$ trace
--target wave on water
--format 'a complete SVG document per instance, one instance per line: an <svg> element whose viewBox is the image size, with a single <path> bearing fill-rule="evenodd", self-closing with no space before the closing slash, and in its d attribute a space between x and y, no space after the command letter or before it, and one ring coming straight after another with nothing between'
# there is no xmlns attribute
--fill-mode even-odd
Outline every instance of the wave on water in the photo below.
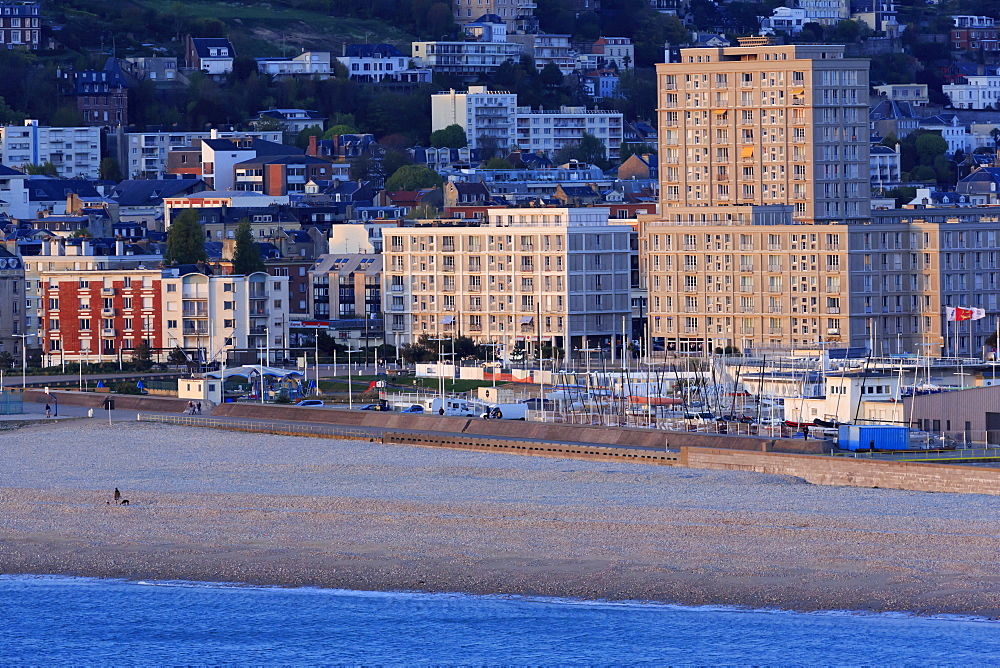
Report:
<svg viewBox="0 0 1000 668"><path fill-rule="evenodd" d="M708 605L685 605L658 601L590 599L504 594L473 594L460 592L386 591L297 586L262 585L234 582L213 582L182 580L130 580L126 579L37 574L13 575L0 573L0 581L29 582L59 585L106 585L111 584L142 587L275 592L286 594L337 596L377 599L436 600L505 601L546 605L641 610L662 610L698 613L726 613L799 616L931 620L949 622L1000 624L1000 619L980 615L941 613L920 613L908 611L822 610L803 611L779 608L756 608L744 606L712 604Z"/></svg>

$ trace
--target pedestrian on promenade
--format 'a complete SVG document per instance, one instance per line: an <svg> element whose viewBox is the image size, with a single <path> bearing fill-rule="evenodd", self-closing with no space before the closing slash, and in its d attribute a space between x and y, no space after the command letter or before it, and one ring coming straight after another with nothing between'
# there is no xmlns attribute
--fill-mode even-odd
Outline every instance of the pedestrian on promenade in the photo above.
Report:
<svg viewBox="0 0 1000 668"><path fill-rule="evenodd" d="M45 412L46 418L50 418L51 416L51 408L48 402L45 406Z"/></svg>
<svg viewBox="0 0 1000 668"><path fill-rule="evenodd" d="M200 401L198 402L197 403L197 414L200 415L202 414L202 402Z"/></svg>

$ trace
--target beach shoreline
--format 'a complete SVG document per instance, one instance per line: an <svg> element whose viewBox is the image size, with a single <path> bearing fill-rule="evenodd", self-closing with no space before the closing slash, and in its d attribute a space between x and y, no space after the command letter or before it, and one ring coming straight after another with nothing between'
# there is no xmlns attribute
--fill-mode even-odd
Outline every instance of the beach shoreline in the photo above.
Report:
<svg viewBox="0 0 1000 668"><path fill-rule="evenodd" d="M739 472L712 472L634 464L608 464L289 437L243 434L144 424L101 425L90 421L32 427L6 433L0 456L0 532L0 572L146 580L192 581L382 591L416 591L657 602L689 606L720 605L744 608L972 615L994 619L1000 612L1000 568L993 557L999 528L993 497L810 486L794 479ZM130 506L108 505L115 486L130 498Z"/></svg>

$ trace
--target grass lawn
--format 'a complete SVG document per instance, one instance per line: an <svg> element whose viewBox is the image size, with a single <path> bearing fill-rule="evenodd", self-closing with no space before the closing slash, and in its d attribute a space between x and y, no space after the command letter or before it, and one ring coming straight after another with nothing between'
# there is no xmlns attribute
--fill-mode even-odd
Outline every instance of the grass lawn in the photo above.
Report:
<svg viewBox="0 0 1000 668"><path fill-rule="evenodd" d="M216 18L244 33L236 41L242 42L244 47L253 49L253 53L237 51L245 55L273 55L284 44L286 52L295 55L300 47L328 50L339 54L343 43L390 43L405 48L403 53L408 53L412 35L380 21L331 16L325 13L264 3L242 3L185 0L179 3L187 14L195 18ZM141 0L140 4L160 9L163 5L152 0ZM267 46L268 39L275 42Z"/></svg>

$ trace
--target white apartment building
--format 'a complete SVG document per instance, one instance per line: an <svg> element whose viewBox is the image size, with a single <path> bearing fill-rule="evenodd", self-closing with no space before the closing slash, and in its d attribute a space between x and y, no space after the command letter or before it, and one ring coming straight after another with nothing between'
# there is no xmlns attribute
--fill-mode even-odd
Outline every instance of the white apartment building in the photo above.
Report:
<svg viewBox="0 0 1000 668"><path fill-rule="evenodd" d="M352 80L365 83L376 83L384 81L400 83L411 83L430 82L432 77L431 69L411 67L411 57L404 54L394 47L385 44L371 45L346 45L343 56L338 57L339 62L345 66L348 72L348 77Z"/></svg>
<svg viewBox="0 0 1000 668"><path fill-rule="evenodd" d="M608 159L613 162L617 162L623 137L624 120L621 113L596 110L592 111L582 107L568 107L564 106L557 110L533 110L529 107L518 107L516 119L516 148L522 151L535 152L540 151L550 155L569 144L579 143L585 133L595 136L604 144Z"/></svg>
<svg viewBox="0 0 1000 668"><path fill-rule="evenodd" d="M174 269L164 269L161 282L162 290L163 346L170 348L178 346L187 351L199 351L203 362L226 361L230 351L259 351L260 359L270 363L286 356L284 349L289 346L288 276L274 277L262 272L248 275L207 275L196 273L181 275Z"/></svg>
<svg viewBox="0 0 1000 668"><path fill-rule="evenodd" d="M563 107L558 110L533 110L529 107L518 107L515 93L491 92L484 86L470 86L467 93L452 91L432 95L432 130L439 130L453 124L461 125L466 132L470 148L479 148L489 143L498 148L535 152L540 151L551 154L568 144L580 142L585 132L595 136L603 142L610 160L617 160L623 136L624 119L621 113L589 110L583 107Z"/></svg>
<svg viewBox="0 0 1000 668"><path fill-rule="evenodd" d="M60 177L71 178L98 179L101 158L100 145L100 127L58 127L40 126L37 120L28 119L23 126L0 126L0 163L18 169L30 164L39 165L50 161L55 166Z"/></svg>
<svg viewBox="0 0 1000 668"><path fill-rule="evenodd" d="M876 92L887 97L887 99L899 102L908 102L914 106L926 106L929 102L928 84L915 84L889 84L872 87Z"/></svg>
<svg viewBox="0 0 1000 668"><path fill-rule="evenodd" d="M259 72L279 78L291 76L313 76L323 79L329 78L332 72L331 63L331 53L322 51L304 51L298 55L291 58L256 58L257 66Z"/></svg>
<svg viewBox="0 0 1000 668"><path fill-rule="evenodd" d="M424 334L439 337L468 336L480 342L498 343L509 350L520 340L531 350L540 343L562 347L569 359L578 356L578 350L621 342L622 332L630 327L630 231L627 227L609 224L607 208L516 208L491 210L483 224L458 221L419 221L415 227L385 231L383 282L383 308L387 318L387 336L390 343L410 344Z"/></svg>
<svg viewBox="0 0 1000 668"><path fill-rule="evenodd" d="M166 172L167 164L167 155L171 150L189 147L202 139L245 138L257 138L276 143L283 142L283 132L279 130L271 131L221 131L213 129L209 131L193 132L157 132L127 133L122 144L123 155L119 156L119 162L128 177L147 179L161 179Z"/></svg>
<svg viewBox="0 0 1000 668"><path fill-rule="evenodd" d="M457 92L453 89L446 93L439 93L431 95L432 113L432 132L456 124L462 126L466 133L469 148L479 148L486 144L492 144L500 148L512 147L516 144L515 139L517 96L513 93L489 91L486 86L469 86L468 92Z"/></svg>
<svg viewBox="0 0 1000 668"><path fill-rule="evenodd" d="M1000 75L973 75L965 77L967 83L951 84L946 84L942 86L943 93L948 96L954 108L959 109L983 109L989 106L996 109L1000 103Z"/></svg>
<svg viewBox="0 0 1000 668"><path fill-rule="evenodd" d="M490 74L506 61L518 62L522 50L519 44L502 42L456 42L437 41L433 42L412 42L412 56L419 66L428 68L437 73L474 79L483 74Z"/></svg>
<svg viewBox="0 0 1000 668"><path fill-rule="evenodd" d="M571 34L509 34L506 41L521 44L521 54L533 57L536 68L540 71L547 65L555 64L563 75L570 75L576 68L576 53L571 44Z"/></svg>
<svg viewBox="0 0 1000 668"><path fill-rule="evenodd" d="M894 149L880 144L872 144L870 151L870 182L872 189L892 188L902 183L900 156L898 148Z"/></svg>

